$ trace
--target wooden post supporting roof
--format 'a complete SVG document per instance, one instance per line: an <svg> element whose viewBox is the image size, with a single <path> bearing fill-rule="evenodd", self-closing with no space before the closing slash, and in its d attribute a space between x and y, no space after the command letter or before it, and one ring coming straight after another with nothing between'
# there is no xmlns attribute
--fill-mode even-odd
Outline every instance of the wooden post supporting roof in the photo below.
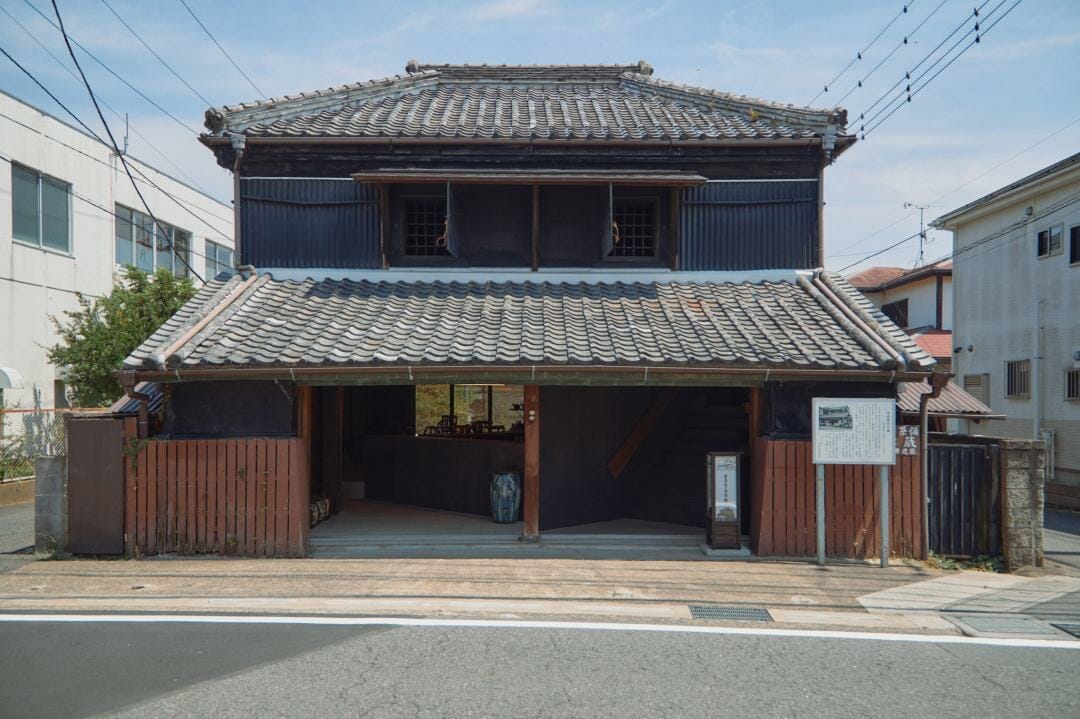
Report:
<svg viewBox="0 0 1080 719"><path fill-rule="evenodd" d="M524 421L525 425L524 446L524 473L523 506L524 523L523 538L527 541L539 541L540 457L540 426L539 385L524 385Z"/></svg>
<svg viewBox="0 0 1080 719"><path fill-rule="evenodd" d="M531 234L531 269L536 272L539 268L539 238L540 234L539 225L539 218L540 190L539 185L533 183L532 188Z"/></svg>

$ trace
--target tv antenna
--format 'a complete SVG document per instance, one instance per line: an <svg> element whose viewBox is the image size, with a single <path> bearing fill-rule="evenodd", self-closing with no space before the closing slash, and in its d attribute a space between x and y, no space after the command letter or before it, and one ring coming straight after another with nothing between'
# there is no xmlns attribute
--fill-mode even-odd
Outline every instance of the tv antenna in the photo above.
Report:
<svg viewBox="0 0 1080 719"><path fill-rule="evenodd" d="M927 234L924 221L924 211L933 206L930 204L921 204L909 202L904 202L903 207L906 209L917 209L919 213L919 222L920 226L919 235L919 250L917 259L915 265L916 268L921 266L925 263L924 247L927 242Z"/></svg>

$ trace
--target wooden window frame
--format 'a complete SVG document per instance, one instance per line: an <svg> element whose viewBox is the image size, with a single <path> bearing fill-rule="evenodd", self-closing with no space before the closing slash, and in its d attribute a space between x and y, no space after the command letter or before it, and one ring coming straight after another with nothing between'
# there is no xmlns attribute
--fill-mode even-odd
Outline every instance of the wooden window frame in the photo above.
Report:
<svg viewBox="0 0 1080 719"><path fill-rule="evenodd" d="M608 229L609 235L605 239L603 260L607 262L622 263L643 263L654 262L659 257L660 249L660 228L661 224L660 211L660 197L653 195L619 195L609 192L609 215ZM615 251L614 233L616 205L620 203L647 205L651 208L652 216L652 233L651 250L650 254L630 255L611 254Z"/></svg>
<svg viewBox="0 0 1080 719"><path fill-rule="evenodd" d="M432 193L421 193L401 195L399 199L399 214L400 230L399 245L400 257L409 262L433 262L441 264L454 262L457 258L450 235L453 221L449 185L446 193L441 195ZM408 248L409 222L409 211L410 205L421 202L442 202L444 207L444 215L446 219L446 244L442 247L443 253L425 254L416 254L410 253Z"/></svg>
<svg viewBox="0 0 1080 719"><path fill-rule="evenodd" d="M1005 374L1004 393L1005 399L1030 399L1031 391L1030 377L1031 365L1030 359L1021 359L1019 360L1007 360L1004 364Z"/></svg>

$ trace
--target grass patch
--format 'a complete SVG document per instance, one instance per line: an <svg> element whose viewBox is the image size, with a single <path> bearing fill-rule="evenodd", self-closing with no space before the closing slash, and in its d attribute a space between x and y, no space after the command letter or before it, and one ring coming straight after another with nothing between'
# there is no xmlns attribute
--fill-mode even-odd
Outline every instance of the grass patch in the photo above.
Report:
<svg viewBox="0 0 1080 719"><path fill-rule="evenodd" d="M1000 573L1005 571L1003 556L980 555L966 559L959 559L942 556L931 552L926 562L927 566L938 569L950 571L958 571L965 570Z"/></svg>

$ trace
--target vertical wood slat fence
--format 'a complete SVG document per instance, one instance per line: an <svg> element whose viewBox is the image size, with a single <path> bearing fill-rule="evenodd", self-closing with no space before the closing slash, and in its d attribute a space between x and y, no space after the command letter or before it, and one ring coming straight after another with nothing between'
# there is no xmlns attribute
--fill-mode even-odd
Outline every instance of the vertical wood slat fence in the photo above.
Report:
<svg viewBox="0 0 1080 719"><path fill-rule="evenodd" d="M753 551L760 556L813 556L816 552L815 471L810 440L773 440L757 438L752 447L751 540ZM879 467L864 465L827 465L825 475L826 556L861 558L879 556L879 520L880 492ZM919 456L899 456L890 471L890 555L919 558L922 550L922 510Z"/></svg>
<svg viewBox="0 0 1080 719"><path fill-rule="evenodd" d="M125 483L125 552L129 555L165 553L214 553L258 557L303 557L307 551L310 519L309 451L306 438L248 438L192 440L135 440L134 420L126 420Z"/></svg>

